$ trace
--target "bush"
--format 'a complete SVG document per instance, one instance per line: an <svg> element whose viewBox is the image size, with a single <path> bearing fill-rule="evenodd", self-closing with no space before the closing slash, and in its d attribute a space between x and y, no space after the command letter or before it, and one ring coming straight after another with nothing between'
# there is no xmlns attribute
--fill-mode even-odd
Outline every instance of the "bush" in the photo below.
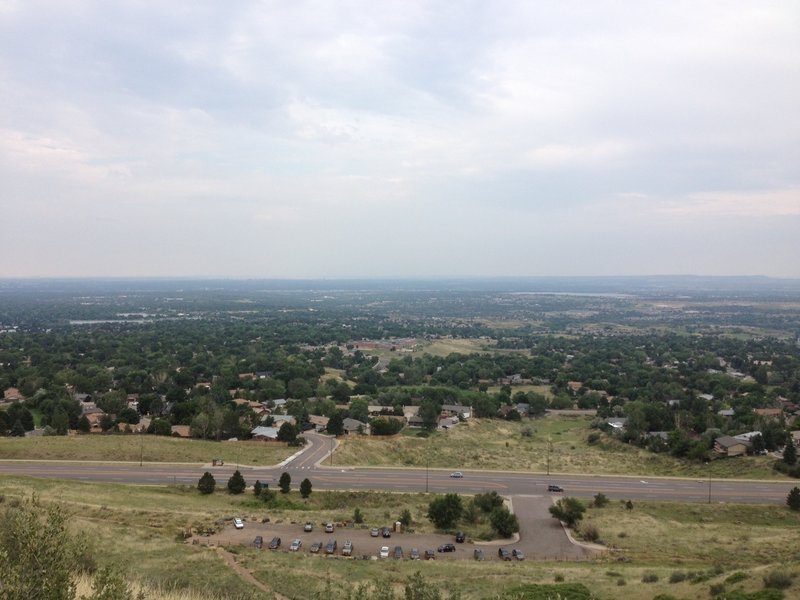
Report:
<svg viewBox="0 0 800 600"><path fill-rule="evenodd" d="M606 495L602 493L598 493L594 496L593 503L594 508L602 508L606 506L610 501Z"/></svg>
<svg viewBox="0 0 800 600"><path fill-rule="evenodd" d="M671 574L669 578L669 583L679 583L685 581L687 578L687 573L680 571L676 571Z"/></svg>
<svg viewBox="0 0 800 600"><path fill-rule="evenodd" d="M307 498L311 495L312 489L312 484L308 478L305 478L300 485L300 492L302 498Z"/></svg>
<svg viewBox="0 0 800 600"><path fill-rule="evenodd" d="M642 577L642 582L645 583L656 583L659 579L658 575L654 573L645 573Z"/></svg>
<svg viewBox="0 0 800 600"><path fill-rule="evenodd" d="M473 499L474 504L482 511L487 514L492 512L494 509L503 505L503 498L495 491L476 494Z"/></svg>
<svg viewBox="0 0 800 600"><path fill-rule="evenodd" d="M356 507L354 511L353 518L353 519L356 524L362 524L364 520L363 515L360 509L361 508Z"/></svg>
<svg viewBox="0 0 800 600"><path fill-rule="evenodd" d="M554 576L554 581L557 582L563 582L564 580L564 575L559 573Z"/></svg>
<svg viewBox="0 0 800 600"><path fill-rule="evenodd" d="M625 586L626 584L626 580L623 578L619 578L616 583L619 586Z"/></svg>
<svg viewBox="0 0 800 600"><path fill-rule="evenodd" d="M601 438L600 434L596 432L593 432L588 435L587 440L588 444L590 445L594 445L598 443L599 442Z"/></svg>
<svg viewBox="0 0 800 600"><path fill-rule="evenodd" d="M565 497L559 499L554 506L549 507L549 511L553 517L563 521L569 527L574 527L582 518L585 511L585 507L577 498L571 497Z"/></svg>
<svg viewBox="0 0 800 600"><path fill-rule="evenodd" d="M515 533L519 531L519 525L517 517L509 511L507 507L500 506L493 509L489 517L492 528L496 531L499 536L506 538L510 537Z"/></svg>
<svg viewBox="0 0 800 600"><path fill-rule="evenodd" d="M242 475L238 469L233 474L229 479L227 485L228 492L232 494L240 494L244 492L246 488L246 483Z"/></svg>
<svg viewBox="0 0 800 600"><path fill-rule="evenodd" d="M796 486L789 491L786 502L790 509L796 511L800 511L800 489Z"/></svg>
<svg viewBox="0 0 800 600"><path fill-rule="evenodd" d="M750 577L749 575L743 572L739 571L732 574L725 579L725 584L733 584L738 583Z"/></svg>
<svg viewBox="0 0 800 600"><path fill-rule="evenodd" d="M439 529L449 529L455 526L461 517L463 512L463 505L461 497L454 493L450 493L437 497L429 503L427 516L432 523Z"/></svg>
<svg viewBox="0 0 800 600"><path fill-rule="evenodd" d="M765 587L779 590L789 588L792 584L792 579L791 575L783 571L772 571L763 577Z"/></svg>
<svg viewBox="0 0 800 600"><path fill-rule="evenodd" d="M596 526L592 523L586 523L580 528L580 533L584 540L592 542L595 542L600 538L599 531Z"/></svg>
<svg viewBox="0 0 800 600"><path fill-rule="evenodd" d="M284 472L280 475L278 486L283 494L289 493L291 484L291 477L288 472Z"/></svg>
<svg viewBox="0 0 800 600"><path fill-rule="evenodd" d="M718 583L710 585L709 592L712 597L716 597L725 592L725 587L724 583Z"/></svg>

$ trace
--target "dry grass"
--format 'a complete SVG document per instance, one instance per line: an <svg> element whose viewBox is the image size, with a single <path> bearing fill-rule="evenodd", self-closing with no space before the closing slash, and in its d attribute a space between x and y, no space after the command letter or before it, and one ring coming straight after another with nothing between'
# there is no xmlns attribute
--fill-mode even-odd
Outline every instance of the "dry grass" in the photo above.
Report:
<svg viewBox="0 0 800 600"><path fill-rule="evenodd" d="M550 471L556 473L586 473L654 476L678 476L726 478L780 479L785 478L771 470L772 459L765 457L739 457L735 459L714 461L708 466L698 463L688 463L663 454L655 454L605 436L600 444L588 445L590 418L557 416L522 422L487 420L471 420L445 432L438 432L427 438L416 437L413 433L380 439L363 436L350 436L342 439L333 460L339 465L372 466L406 466L423 467L430 460L430 467L452 469L487 469L544 472L547 468L548 444L551 444ZM522 435L530 429L531 436Z"/></svg>
<svg viewBox="0 0 800 600"><path fill-rule="evenodd" d="M289 448L284 444L267 444L255 442L218 442L145 435L118 434L114 435L89 435L18 438L0 437L0 455L3 459L124 462L154 462L197 463L201 464L210 463L213 458L221 458L230 463L236 462L248 465L273 465L294 453L297 449Z"/></svg>

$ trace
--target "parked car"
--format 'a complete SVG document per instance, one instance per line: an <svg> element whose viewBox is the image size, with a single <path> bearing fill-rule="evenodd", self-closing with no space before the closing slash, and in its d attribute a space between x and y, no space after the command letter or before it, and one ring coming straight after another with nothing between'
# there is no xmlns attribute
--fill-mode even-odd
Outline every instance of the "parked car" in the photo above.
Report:
<svg viewBox="0 0 800 600"><path fill-rule="evenodd" d="M381 534L381 530L376 527L372 527L370 531L370 536L373 537L379 537Z"/></svg>
<svg viewBox="0 0 800 600"><path fill-rule="evenodd" d="M390 538L392 533L390 528L386 527L385 526L382 530L382 537L385 538Z"/></svg>
<svg viewBox="0 0 800 600"><path fill-rule="evenodd" d="M394 558L397 559L403 559L404 556L402 547L398 545L399 546L395 546L394 551Z"/></svg>
<svg viewBox="0 0 800 600"><path fill-rule="evenodd" d="M336 551L338 546L337 541L332 539L326 544L325 549L325 553L328 554L334 554Z"/></svg>
<svg viewBox="0 0 800 600"><path fill-rule="evenodd" d="M233 524L236 529L243 529L244 527L244 523L242 519L240 518L234 518L233 523Z"/></svg>
<svg viewBox="0 0 800 600"><path fill-rule="evenodd" d="M413 560L419 560L420 558L420 554L418 549L416 548L412 548L410 552L410 559Z"/></svg>
<svg viewBox="0 0 800 600"><path fill-rule="evenodd" d="M563 492L564 490L561 486L553 484L549 484L551 485L548 485L548 491L551 492Z"/></svg>
<svg viewBox="0 0 800 600"><path fill-rule="evenodd" d="M452 472L450 475L451 478L463 478L463 473L459 471L455 471L457 472Z"/></svg>
<svg viewBox="0 0 800 600"><path fill-rule="evenodd" d="M353 544L351 540L346 540L342 548L342 555L345 556L351 556L353 551Z"/></svg>
<svg viewBox="0 0 800 600"><path fill-rule="evenodd" d="M269 549L274 549L272 550L279 548L281 544L281 538L276 536L272 538L269 545Z"/></svg>
<svg viewBox="0 0 800 600"><path fill-rule="evenodd" d="M333 533L334 531L334 527L333 523L329 522L325 524L325 532L328 533Z"/></svg>
<svg viewBox="0 0 800 600"><path fill-rule="evenodd" d="M498 549L498 556L503 560L510 561L511 559L511 555L508 549L506 548L502 547Z"/></svg>
<svg viewBox="0 0 800 600"><path fill-rule="evenodd" d="M254 541L254 545L257 549L261 549L263 545L263 537L259 535L255 537Z"/></svg>
<svg viewBox="0 0 800 600"><path fill-rule="evenodd" d="M388 558L389 556L389 547L387 546L382 546L379 554L380 558Z"/></svg>
<svg viewBox="0 0 800 600"><path fill-rule="evenodd" d="M454 544L448 543L447 543L438 547L438 552L443 552L441 553L450 552L455 552L456 548Z"/></svg>
<svg viewBox="0 0 800 600"><path fill-rule="evenodd" d="M473 556L475 560L482 561L484 560L484 554L482 550L477 548L473 551Z"/></svg>
<svg viewBox="0 0 800 600"><path fill-rule="evenodd" d="M295 552L299 551L302 545L302 540L295 538L290 545L289 550Z"/></svg>
<svg viewBox="0 0 800 600"><path fill-rule="evenodd" d="M310 553L314 553L315 554L319 553L322 547L322 542L314 542L309 549Z"/></svg>
<svg viewBox="0 0 800 600"><path fill-rule="evenodd" d="M465 539L465 533L458 531L455 536L455 541L458 543L464 543Z"/></svg>
<svg viewBox="0 0 800 600"><path fill-rule="evenodd" d="M304 529L303 527L304 532L312 532L313 530L313 523L309 521L307 521L304 525Z"/></svg>
<svg viewBox="0 0 800 600"><path fill-rule="evenodd" d="M512 556L518 560L520 561L525 559L524 552L518 549L513 549L512 552Z"/></svg>
<svg viewBox="0 0 800 600"><path fill-rule="evenodd" d="M434 550L430 549L426 549L424 555L425 560L428 560L435 559L435 554Z"/></svg>

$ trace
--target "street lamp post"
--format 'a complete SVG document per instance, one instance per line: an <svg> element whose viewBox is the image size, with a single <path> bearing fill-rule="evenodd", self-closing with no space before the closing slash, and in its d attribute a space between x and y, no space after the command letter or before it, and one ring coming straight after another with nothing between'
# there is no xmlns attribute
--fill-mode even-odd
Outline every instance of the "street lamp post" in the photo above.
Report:
<svg viewBox="0 0 800 600"><path fill-rule="evenodd" d="M143 442L144 438L142 433L141 432L139 433L140 437L140 467L144 466L143 465Z"/></svg>
<svg viewBox="0 0 800 600"><path fill-rule="evenodd" d="M550 473L550 461L552 449L552 442L550 436L548 436L548 443L547 462L546 460L547 468L547 474L549 477Z"/></svg>
<svg viewBox="0 0 800 600"><path fill-rule="evenodd" d="M331 450L329 456L329 462L330 466L333 466L333 454L334 450L335 436L331 437Z"/></svg>

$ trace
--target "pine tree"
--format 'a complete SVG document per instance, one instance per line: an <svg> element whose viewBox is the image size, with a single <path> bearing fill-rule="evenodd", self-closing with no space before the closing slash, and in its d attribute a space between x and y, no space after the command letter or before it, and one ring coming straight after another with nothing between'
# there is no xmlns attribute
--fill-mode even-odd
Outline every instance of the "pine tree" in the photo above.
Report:
<svg viewBox="0 0 800 600"><path fill-rule="evenodd" d="M283 472L280 477L278 486L279 485L281 492L285 494L289 493L291 484L291 477L288 472Z"/></svg>
<svg viewBox="0 0 800 600"><path fill-rule="evenodd" d="M309 479L305 478L300 485L300 491L302 498L308 498L312 491L312 485Z"/></svg>
<svg viewBox="0 0 800 600"><path fill-rule="evenodd" d="M238 469L233 474L228 481L227 486L229 493L234 494L240 494L244 492L246 488L246 482Z"/></svg>
<svg viewBox="0 0 800 600"><path fill-rule="evenodd" d="M795 447L791 438L787 441L783 454L783 462L789 465L795 465L797 462L797 451Z"/></svg>
<svg viewBox="0 0 800 600"><path fill-rule="evenodd" d="M11 437L25 437L25 430L20 419L17 419L14 423L11 430Z"/></svg>
<svg viewBox="0 0 800 600"><path fill-rule="evenodd" d="M253 492L256 497L259 497L261 492L262 486L261 481L257 480L254 485L253 488Z"/></svg>
<svg viewBox="0 0 800 600"><path fill-rule="evenodd" d="M206 471L203 475L199 480L197 488L203 494L211 494L214 492L216 483L214 478L210 472Z"/></svg>
<svg viewBox="0 0 800 600"><path fill-rule="evenodd" d="M786 502L790 509L796 511L800 511L800 488L795 487L790 490Z"/></svg>

